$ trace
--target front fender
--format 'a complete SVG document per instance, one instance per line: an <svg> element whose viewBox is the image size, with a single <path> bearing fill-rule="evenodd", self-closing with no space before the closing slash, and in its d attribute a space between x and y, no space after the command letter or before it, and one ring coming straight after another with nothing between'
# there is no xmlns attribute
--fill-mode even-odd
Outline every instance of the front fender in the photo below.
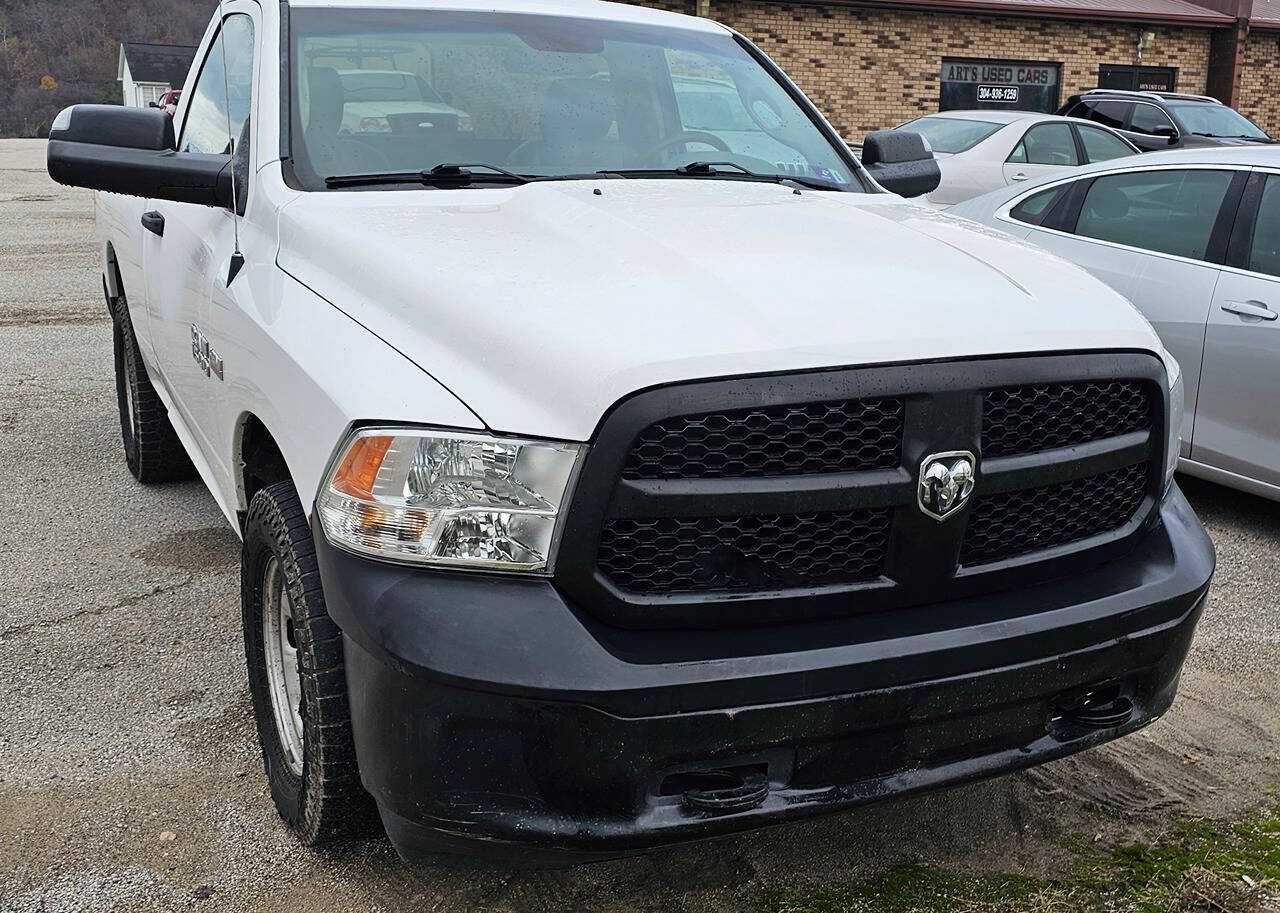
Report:
<svg viewBox="0 0 1280 913"><path fill-rule="evenodd" d="M218 431L217 445L229 458L227 464L236 467L236 478L224 496L238 510L247 510L239 449L246 420L253 415L266 426L278 444L309 517L330 456L353 424L364 422L410 423L483 430L485 425L454 395L389 345L273 264L246 273L241 300L211 321L222 328L219 351L224 358L228 421Z"/></svg>

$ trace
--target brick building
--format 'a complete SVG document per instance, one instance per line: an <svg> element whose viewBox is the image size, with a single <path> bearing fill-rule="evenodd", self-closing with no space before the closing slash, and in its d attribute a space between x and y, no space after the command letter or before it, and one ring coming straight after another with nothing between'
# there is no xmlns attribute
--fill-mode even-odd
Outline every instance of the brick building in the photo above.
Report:
<svg viewBox="0 0 1280 913"><path fill-rule="evenodd" d="M1212 95L1235 106L1275 136L1280 130L1280 0L911 0L897 3L882 0L632 0L649 5L711 17L750 36L798 82L848 140L857 141L868 131L890 127L919 115L948 108L1015 107L1052 111L1072 94L1093 87L1161 89Z"/></svg>

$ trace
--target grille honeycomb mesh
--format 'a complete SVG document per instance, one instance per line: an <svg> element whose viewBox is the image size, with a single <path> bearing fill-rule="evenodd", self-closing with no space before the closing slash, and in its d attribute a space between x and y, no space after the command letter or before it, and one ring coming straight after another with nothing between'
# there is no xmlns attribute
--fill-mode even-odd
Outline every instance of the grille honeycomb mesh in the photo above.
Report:
<svg viewBox="0 0 1280 913"><path fill-rule="evenodd" d="M1151 414L1148 394L1142 385L1131 380L1021 386L987 391L984 396L983 431L983 457L998 457L1030 453L1089 442L1151 428Z"/></svg>
<svg viewBox="0 0 1280 913"><path fill-rule="evenodd" d="M899 466L903 428L903 401L899 397L761 408L672 418L651 425L637 438L622 470L625 478L643 480L674 478L722 478L776 476L888 469Z"/></svg>
<svg viewBox="0 0 1280 913"><path fill-rule="evenodd" d="M641 594L716 591L764 590L852 583L876 579L883 573L890 528L889 510L868 510L849 513L690 519L618 519L605 523L597 566L620 588Z"/></svg>
<svg viewBox="0 0 1280 913"><path fill-rule="evenodd" d="M973 505L961 551L960 563L966 567L987 564L1082 540L1117 529L1129 520L1142 503L1148 482L1148 462L1142 462L1117 470L1057 485L978 498Z"/></svg>

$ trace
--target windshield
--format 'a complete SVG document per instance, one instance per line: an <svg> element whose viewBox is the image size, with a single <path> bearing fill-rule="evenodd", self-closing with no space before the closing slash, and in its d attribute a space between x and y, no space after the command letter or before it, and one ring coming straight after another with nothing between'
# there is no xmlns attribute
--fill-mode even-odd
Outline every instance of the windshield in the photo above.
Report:
<svg viewBox="0 0 1280 913"><path fill-rule="evenodd" d="M1171 109L1189 133L1221 137L1240 137L1258 139L1267 139L1268 135L1246 118L1233 109L1224 105L1205 103L1170 103L1166 106Z"/></svg>
<svg viewBox="0 0 1280 913"><path fill-rule="evenodd" d="M616 22L537 15L418 10L296 9L291 17L292 155L300 181L319 190L327 177L375 174L416 174L442 164L489 165L532 178L600 173L668 173L694 162L732 166L696 172L703 176L750 179L746 172L823 182L845 189L862 189L849 164L804 108L730 35ZM498 173L476 169L476 184Z"/></svg>
<svg viewBox="0 0 1280 913"><path fill-rule="evenodd" d="M968 150L1000 129L1005 124L976 120L928 116L903 124L895 129L917 133L925 137L934 152L953 154Z"/></svg>

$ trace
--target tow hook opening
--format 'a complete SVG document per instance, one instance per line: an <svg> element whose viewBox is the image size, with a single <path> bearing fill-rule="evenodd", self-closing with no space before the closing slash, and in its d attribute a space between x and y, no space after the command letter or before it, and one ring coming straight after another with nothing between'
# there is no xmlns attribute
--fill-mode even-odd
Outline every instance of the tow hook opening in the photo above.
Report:
<svg viewBox="0 0 1280 913"><path fill-rule="evenodd" d="M1090 730L1102 730L1117 727L1126 723L1134 716L1136 708L1129 689L1121 683L1116 683L1072 695L1059 703L1057 718L1069 726Z"/></svg>
<svg viewBox="0 0 1280 913"><path fill-rule="evenodd" d="M770 790L766 765L747 765L738 767L685 771L668 775L661 783L659 793L666 796L679 796L682 805L687 809L714 814L726 814L751 810L763 803Z"/></svg>

